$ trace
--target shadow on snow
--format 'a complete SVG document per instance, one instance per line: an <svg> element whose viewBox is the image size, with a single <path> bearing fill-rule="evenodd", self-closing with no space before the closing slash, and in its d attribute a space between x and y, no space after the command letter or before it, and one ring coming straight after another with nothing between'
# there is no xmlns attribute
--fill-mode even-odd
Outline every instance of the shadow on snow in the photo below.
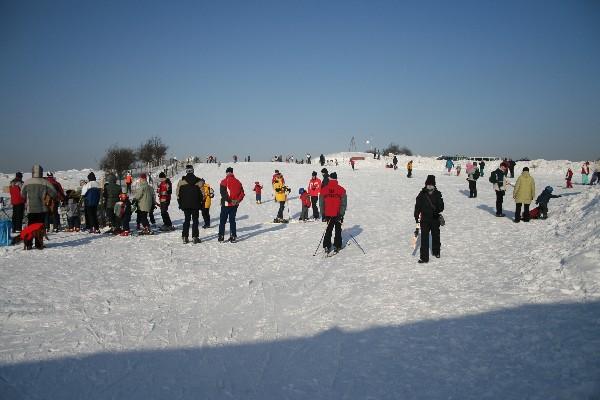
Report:
<svg viewBox="0 0 600 400"><path fill-rule="evenodd" d="M186 348L124 352L110 352L51 360L0 365L0 398L8 400L29 398L60 399L104 399L108 398L139 399L312 399L482 399L591 399L600 397L600 318L600 302L530 305L449 319L423 321L397 326L378 327L349 332L334 328L311 337L280 340L258 343L221 345L214 347Z"/></svg>

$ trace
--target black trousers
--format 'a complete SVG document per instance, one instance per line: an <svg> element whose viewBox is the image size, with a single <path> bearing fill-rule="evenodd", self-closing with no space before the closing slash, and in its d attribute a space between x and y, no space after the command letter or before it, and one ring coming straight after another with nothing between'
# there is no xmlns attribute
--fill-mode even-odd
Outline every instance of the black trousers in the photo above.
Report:
<svg viewBox="0 0 600 400"><path fill-rule="evenodd" d="M469 180L468 182L469 184L469 189L470 193L469 197L472 198L478 197L477 196L477 194L476 181L472 180L474 181Z"/></svg>
<svg viewBox="0 0 600 400"><path fill-rule="evenodd" d="M279 209L277 214L277 218L282 219L283 219L283 214L285 207L285 201L280 201L279 204L280 204Z"/></svg>
<svg viewBox="0 0 600 400"><path fill-rule="evenodd" d="M151 210L148 212L148 216L151 224L152 223L154 226L156 223L154 216L154 212L155 206L152 206Z"/></svg>
<svg viewBox="0 0 600 400"><path fill-rule="evenodd" d="M501 215L502 213L503 198L505 193L505 191L496 191L496 215Z"/></svg>
<svg viewBox="0 0 600 400"><path fill-rule="evenodd" d="M150 226L150 224L148 220L148 212L147 212L139 210L137 212L137 220L140 225L144 228L149 228Z"/></svg>
<svg viewBox="0 0 600 400"><path fill-rule="evenodd" d="M114 208L112 207L107 207L106 210L106 215L108 222L109 225L114 228L115 227L117 226L116 221L116 217L114 213Z"/></svg>
<svg viewBox="0 0 600 400"><path fill-rule="evenodd" d="M439 221L435 220L429 221L421 221L420 225L421 233L420 255L420 259L424 261L429 261L429 236L431 233L432 239L432 253L435 255L440 253L441 246L440 237L440 228Z"/></svg>
<svg viewBox="0 0 600 400"><path fill-rule="evenodd" d="M86 228L89 229L94 229L98 230L99 226L97 212L98 207L96 206L85 206L85 210Z"/></svg>
<svg viewBox="0 0 600 400"><path fill-rule="evenodd" d="M203 219L205 228L206 227L210 227L210 208L206 208L204 207L202 209L201 207L201 212Z"/></svg>
<svg viewBox="0 0 600 400"><path fill-rule="evenodd" d="M529 214L529 210L530 204L523 204L523 214L522 219L525 221L529 221L530 217ZM522 203L516 203L515 217L515 221L520 221L521 219L521 211Z"/></svg>
<svg viewBox="0 0 600 400"><path fill-rule="evenodd" d="M168 210L170 202L169 201L165 201L160 203L161 219L162 217L163 225L170 227L171 225L172 227L172 222L169 215Z"/></svg>
<svg viewBox="0 0 600 400"><path fill-rule="evenodd" d="M410 178L412 177L412 169L408 169L407 177Z"/></svg>
<svg viewBox="0 0 600 400"><path fill-rule="evenodd" d="M24 213L25 204L21 204L17 205L13 205L12 223L12 227L13 233L19 232L23 229L22 228Z"/></svg>
<svg viewBox="0 0 600 400"><path fill-rule="evenodd" d="M339 217L330 217L329 219L325 234L323 241L323 247L327 249L331 247L331 241L332 233L335 227L334 247L338 248L338 249L342 247L342 232L341 223Z"/></svg>
<svg viewBox="0 0 600 400"><path fill-rule="evenodd" d="M318 196L311 196L311 201L313 217L315 219L319 219L320 215L319 216L318 201Z"/></svg>
<svg viewBox="0 0 600 400"><path fill-rule="evenodd" d="M195 238L199 237L199 209L184 209L184 220L182 232L182 237L189 237L190 220L192 220L192 237Z"/></svg>

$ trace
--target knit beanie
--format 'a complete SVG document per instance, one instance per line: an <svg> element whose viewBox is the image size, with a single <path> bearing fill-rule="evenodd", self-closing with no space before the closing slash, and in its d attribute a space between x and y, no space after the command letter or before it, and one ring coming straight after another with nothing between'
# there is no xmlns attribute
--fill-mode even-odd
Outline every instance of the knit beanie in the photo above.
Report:
<svg viewBox="0 0 600 400"><path fill-rule="evenodd" d="M425 182L425 186L430 185L436 186L435 176L433 175L428 175Z"/></svg>

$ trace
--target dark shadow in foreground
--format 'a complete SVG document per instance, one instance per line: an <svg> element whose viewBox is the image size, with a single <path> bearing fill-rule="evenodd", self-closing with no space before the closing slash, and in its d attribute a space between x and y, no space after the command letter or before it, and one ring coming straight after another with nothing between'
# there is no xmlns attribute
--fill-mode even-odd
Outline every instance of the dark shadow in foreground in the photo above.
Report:
<svg viewBox="0 0 600 400"><path fill-rule="evenodd" d="M259 343L224 345L209 347L105 353L46 361L5 364L0 367L0 398L5 399L231 399L400 399L597 399L600 395L600 302L533 305L450 319L422 321L398 326L379 327L350 332L334 328L315 336Z"/></svg>

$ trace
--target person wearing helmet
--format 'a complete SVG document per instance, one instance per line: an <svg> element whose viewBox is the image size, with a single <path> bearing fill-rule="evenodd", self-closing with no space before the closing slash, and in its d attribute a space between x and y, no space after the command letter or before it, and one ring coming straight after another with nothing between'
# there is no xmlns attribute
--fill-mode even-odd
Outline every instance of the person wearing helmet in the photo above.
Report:
<svg viewBox="0 0 600 400"><path fill-rule="evenodd" d="M546 186L542 193L537 197L536 202L539 206L540 210L540 219L547 219L548 209L548 204L551 198L560 198L562 195L552 195L553 189L551 186Z"/></svg>
<svg viewBox="0 0 600 400"><path fill-rule="evenodd" d="M300 188L299 191L300 198L302 209L301 214L299 218L300 221L307 221L308 219L308 211L311 206L311 197L308 192L306 192L304 188Z"/></svg>

